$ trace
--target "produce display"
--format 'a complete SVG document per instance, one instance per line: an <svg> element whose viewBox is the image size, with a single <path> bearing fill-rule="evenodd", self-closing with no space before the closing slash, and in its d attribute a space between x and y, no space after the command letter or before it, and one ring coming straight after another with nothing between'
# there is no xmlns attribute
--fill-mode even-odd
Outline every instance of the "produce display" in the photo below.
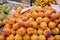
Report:
<svg viewBox="0 0 60 40"><path fill-rule="evenodd" d="M5 4L1 5L0 6L0 26L4 25L3 24L2 20L3 21L4 18L5 20L6 16L10 10L10 7L9 7Z"/></svg>
<svg viewBox="0 0 60 40"><path fill-rule="evenodd" d="M57 0L35 0L35 5L38 6L42 6L43 7L47 5L49 6L51 4L57 4L56 1Z"/></svg>
<svg viewBox="0 0 60 40"><path fill-rule="evenodd" d="M47 6L41 9L40 7L33 7L29 10L23 13L21 13L22 8L21 7L15 8L16 7L12 8L15 10L15 14L11 14L7 16L7 19L4 19L3 22L5 24L3 29L1 33L3 35L0 35L0 40L60 40L60 34L59 36L60 32L60 12L56 12L54 9L49 6Z"/></svg>

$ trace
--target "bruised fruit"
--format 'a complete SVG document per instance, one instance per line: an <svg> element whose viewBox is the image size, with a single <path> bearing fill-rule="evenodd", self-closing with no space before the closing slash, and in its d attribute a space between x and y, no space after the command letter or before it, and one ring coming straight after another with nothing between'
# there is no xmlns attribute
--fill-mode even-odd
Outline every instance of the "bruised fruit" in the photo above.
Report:
<svg viewBox="0 0 60 40"><path fill-rule="evenodd" d="M31 40L38 40L38 36L36 35L32 35L31 38Z"/></svg>
<svg viewBox="0 0 60 40"><path fill-rule="evenodd" d="M39 35L38 39L39 37L39 40L46 40L46 37L43 35Z"/></svg>
<svg viewBox="0 0 60 40"><path fill-rule="evenodd" d="M38 17L37 19L36 17L36 21L38 24L42 22L42 17Z"/></svg>
<svg viewBox="0 0 60 40"><path fill-rule="evenodd" d="M15 40L22 40L22 36L19 35L15 35Z"/></svg>
<svg viewBox="0 0 60 40"><path fill-rule="evenodd" d="M50 27L48 28L55 28L56 26L57 25L53 22L49 22L48 26Z"/></svg>
<svg viewBox="0 0 60 40"><path fill-rule="evenodd" d="M56 39L52 36L50 36L46 39L49 40L54 40Z"/></svg>
<svg viewBox="0 0 60 40"><path fill-rule="evenodd" d="M14 35L10 35L5 39L8 40L14 40Z"/></svg>
<svg viewBox="0 0 60 40"><path fill-rule="evenodd" d="M50 36L51 35L51 31L47 29L47 30L44 31L44 35L46 36Z"/></svg>
<svg viewBox="0 0 60 40"><path fill-rule="evenodd" d="M43 22L49 23L48 22L51 20L49 18L45 17L43 18Z"/></svg>
<svg viewBox="0 0 60 40"><path fill-rule="evenodd" d="M60 35L55 35L55 40L60 40Z"/></svg>
<svg viewBox="0 0 60 40"><path fill-rule="evenodd" d="M45 22L41 22L40 25L41 29L46 29L47 27L47 23Z"/></svg>
<svg viewBox="0 0 60 40"><path fill-rule="evenodd" d="M23 38L23 40L30 40L30 37L27 33Z"/></svg>
<svg viewBox="0 0 60 40"><path fill-rule="evenodd" d="M26 29L23 27L22 27L16 31L16 34L19 35L25 35L26 33Z"/></svg>
<svg viewBox="0 0 60 40"><path fill-rule="evenodd" d="M43 34L43 30L42 29L38 29L38 34L41 35Z"/></svg>
<svg viewBox="0 0 60 40"><path fill-rule="evenodd" d="M33 28L27 28L27 34L32 35L32 34L36 34L37 32L37 30Z"/></svg>
<svg viewBox="0 0 60 40"><path fill-rule="evenodd" d="M54 28L53 30L52 28L52 34L56 34L54 35L59 34L59 29L58 28Z"/></svg>
<svg viewBox="0 0 60 40"><path fill-rule="evenodd" d="M4 28L2 31L2 35L8 36L9 34L10 36L11 30L8 28Z"/></svg>

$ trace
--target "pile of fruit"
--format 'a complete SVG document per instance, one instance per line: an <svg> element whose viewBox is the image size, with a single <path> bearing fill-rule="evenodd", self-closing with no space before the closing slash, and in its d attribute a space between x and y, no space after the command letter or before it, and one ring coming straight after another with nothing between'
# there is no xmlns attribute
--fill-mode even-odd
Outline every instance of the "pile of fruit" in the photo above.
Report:
<svg viewBox="0 0 60 40"><path fill-rule="evenodd" d="M57 4L56 1L57 0L36 0L35 3L36 6L42 6L43 7L47 5L49 6L51 4Z"/></svg>
<svg viewBox="0 0 60 40"><path fill-rule="evenodd" d="M14 9L16 13L12 15L13 14L8 15L7 19L4 19L3 23L5 24L0 36L0 40L60 40L60 34L59 36L60 32L60 12L56 12L54 9L49 6L47 6L42 9L38 7L33 7L29 10L23 13L21 13L21 9L22 11L21 7L15 8Z"/></svg>
<svg viewBox="0 0 60 40"><path fill-rule="evenodd" d="M9 7L5 4L1 5L0 6L0 26L4 25L3 24L2 22L3 20L4 18L5 20L6 16L10 10L10 7Z"/></svg>

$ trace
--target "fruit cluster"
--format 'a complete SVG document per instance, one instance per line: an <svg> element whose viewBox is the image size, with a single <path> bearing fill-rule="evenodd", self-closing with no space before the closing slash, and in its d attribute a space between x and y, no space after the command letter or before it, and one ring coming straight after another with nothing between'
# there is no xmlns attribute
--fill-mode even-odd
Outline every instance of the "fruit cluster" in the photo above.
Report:
<svg viewBox="0 0 60 40"><path fill-rule="evenodd" d="M43 7L44 6L48 5L49 6L51 4L57 4L56 1L57 0L35 0L35 5L38 6L38 5Z"/></svg>
<svg viewBox="0 0 60 40"><path fill-rule="evenodd" d="M60 40L60 34L59 36L60 32L60 12L56 12L54 9L49 6L47 6L42 9L39 7L33 7L29 10L21 14L21 9L22 11L21 7L16 8L18 9L15 8L16 13L12 15L13 14L8 15L7 19L6 19L2 22L5 24L3 29L1 33L3 35L0 35L0 40L47 40L45 39L50 40Z"/></svg>

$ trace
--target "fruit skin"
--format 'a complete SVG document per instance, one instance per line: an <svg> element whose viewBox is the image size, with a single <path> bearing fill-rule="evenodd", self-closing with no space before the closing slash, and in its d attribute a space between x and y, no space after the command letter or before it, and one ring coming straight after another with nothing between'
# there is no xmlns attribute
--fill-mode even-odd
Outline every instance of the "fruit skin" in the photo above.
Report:
<svg viewBox="0 0 60 40"><path fill-rule="evenodd" d="M44 13L42 12L37 13L39 14L39 17L44 17Z"/></svg>
<svg viewBox="0 0 60 40"><path fill-rule="evenodd" d="M16 22L15 25L14 23L12 28L15 30L19 29L20 28Z"/></svg>
<svg viewBox="0 0 60 40"><path fill-rule="evenodd" d="M57 18L60 18L60 13L56 13Z"/></svg>
<svg viewBox="0 0 60 40"><path fill-rule="evenodd" d="M60 30L60 24L59 24L57 26Z"/></svg>
<svg viewBox="0 0 60 40"><path fill-rule="evenodd" d="M39 35L38 39L39 37L39 40L46 40L46 37L43 35Z"/></svg>
<svg viewBox="0 0 60 40"><path fill-rule="evenodd" d="M54 28L53 30L52 28L52 34L56 34L54 35L59 34L59 29L58 28Z"/></svg>
<svg viewBox="0 0 60 40"><path fill-rule="evenodd" d="M56 39L52 36L50 36L46 39L49 40L54 40Z"/></svg>
<svg viewBox="0 0 60 40"><path fill-rule="evenodd" d="M16 31L16 34L21 35L25 35L26 33L26 28L22 27Z"/></svg>
<svg viewBox="0 0 60 40"><path fill-rule="evenodd" d="M38 26L37 22L33 21L32 23L33 27L32 25L33 28L37 28L37 24Z"/></svg>
<svg viewBox="0 0 60 40"><path fill-rule="evenodd" d="M24 34L23 40L30 40L30 37L27 33L25 36Z"/></svg>
<svg viewBox="0 0 60 40"><path fill-rule="evenodd" d="M50 21L49 18L45 17L43 18L43 22L49 23L48 22Z"/></svg>
<svg viewBox="0 0 60 40"><path fill-rule="evenodd" d="M12 31L8 28L4 28L2 31L2 35L9 36L11 32Z"/></svg>
<svg viewBox="0 0 60 40"><path fill-rule="evenodd" d="M31 38L31 40L38 40L38 36L36 35L32 35Z"/></svg>
<svg viewBox="0 0 60 40"><path fill-rule="evenodd" d="M55 35L55 40L60 40L60 35Z"/></svg>
<svg viewBox="0 0 60 40"><path fill-rule="evenodd" d="M42 21L42 17L38 17L37 19L36 17L36 21L39 25Z"/></svg>
<svg viewBox="0 0 60 40"><path fill-rule="evenodd" d="M41 35L43 34L43 30L42 29L38 29L38 34Z"/></svg>
<svg viewBox="0 0 60 40"><path fill-rule="evenodd" d="M15 35L15 40L22 40L22 36L19 35Z"/></svg>
<svg viewBox="0 0 60 40"><path fill-rule="evenodd" d="M14 40L14 35L10 35L5 39L8 40Z"/></svg>
<svg viewBox="0 0 60 40"><path fill-rule="evenodd" d="M41 22L40 25L41 30L42 29L46 29L47 27L47 23L45 22Z"/></svg>
<svg viewBox="0 0 60 40"><path fill-rule="evenodd" d="M38 13L37 12L33 12L32 14L32 18L34 18L34 19L38 17Z"/></svg>
<svg viewBox="0 0 60 40"><path fill-rule="evenodd" d="M60 22L58 21L60 20L56 19L52 21L55 22L57 24Z"/></svg>
<svg viewBox="0 0 60 40"><path fill-rule="evenodd" d="M6 28L11 28L11 25L9 24L7 24L3 27Z"/></svg>
<svg viewBox="0 0 60 40"><path fill-rule="evenodd" d="M36 34L37 34L37 30L33 28L27 28L27 34L31 35Z"/></svg>
<svg viewBox="0 0 60 40"><path fill-rule="evenodd" d="M52 34L50 30L46 29L48 30L44 30L44 35L48 37L49 36Z"/></svg>
<svg viewBox="0 0 60 40"><path fill-rule="evenodd" d="M5 40L5 36L1 35L0 36L0 40Z"/></svg>
<svg viewBox="0 0 60 40"><path fill-rule="evenodd" d="M54 27L55 29L56 25L54 22L49 22L48 27L49 25L49 28L53 29Z"/></svg>

